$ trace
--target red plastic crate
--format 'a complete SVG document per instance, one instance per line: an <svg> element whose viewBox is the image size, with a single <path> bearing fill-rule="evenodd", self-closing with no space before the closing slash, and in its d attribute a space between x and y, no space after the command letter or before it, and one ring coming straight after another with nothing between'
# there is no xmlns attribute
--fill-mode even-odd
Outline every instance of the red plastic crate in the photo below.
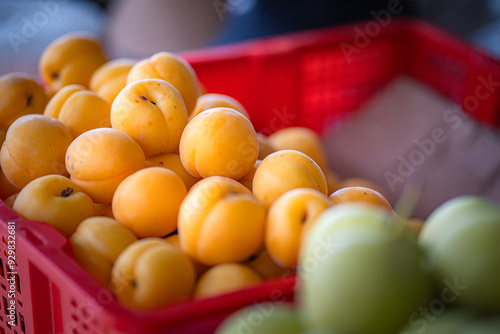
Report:
<svg viewBox="0 0 500 334"><path fill-rule="evenodd" d="M268 134L286 126L303 125L321 132L326 125L354 111L376 92L396 76L407 75L419 80L460 104L480 121L500 126L500 89L488 90L483 81L500 82L500 62L464 42L420 21L394 20L348 61L341 49L341 43L353 43L355 36L354 25L290 34L188 53L184 55L193 66L200 80L210 92L223 93L233 96L246 106L257 130ZM267 300L283 302L293 300L294 276L281 277L252 288L210 299L184 302L151 312L134 312L121 307L109 291L103 288L72 259L70 246L67 239L47 224L24 221L0 201L0 296L0 333L185 333L212 333L219 323L232 312L246 305ZM10 270L8 263L9 226L15 226L16 264ZM14 299L16 308L15 326L9 326L8 305ZM11 282L15 293L15 299L9 297ZM9 281L10 271L15 271L14 280ZM363 28L365 23L358 23L357 27ZM477 90L482 87L480 100Z"/></svg>

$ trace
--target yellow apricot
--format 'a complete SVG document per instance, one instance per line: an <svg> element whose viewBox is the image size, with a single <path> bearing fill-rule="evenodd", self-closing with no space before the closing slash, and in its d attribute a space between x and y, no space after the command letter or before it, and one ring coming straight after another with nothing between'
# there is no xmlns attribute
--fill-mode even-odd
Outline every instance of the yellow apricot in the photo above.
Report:
<svg viewBox="0 0 500 334"><path fill-rule="evenodd" d="M258 275L264 279L282 276L284 275L291 274L292 270L288 270L281 267L271 258L268 251L264 249L259 252L244 263L254 270Z"/></svg>
<svg viewBox="0 0 500 334"><path fill-rule="evenodd" d="M209 269L200 277L195 288L194 297L198 299L211 297L239 290L255 285L261 282L262 278L253 270L249 267L243 264L237 263L226 263L224 264L220 264Z"/></svg>
<svg viewBox="0 0 500 334"><path fill-rule="evenodd" d="M332 170L328 168L325 172L326 181L327 181L328 194L331 194L337 190L341 188L342 179Z"/></svg>
<svg viewBox="0 0 500 334"><path fill-rule="evenodd" d="M193 186L182 203L179 213L178 226L178 232L181 249L198 262L207 265L214 265L229 262L240 262L247 259L258 250L264 239L265 211L262 205L251 193L247 188L240 183L229 178L214 176L202 180Z"/></svg>
<svg viewBox="0 0 500 334"><path fill-rule="evenodd" d="M296 150L281 150L273 153L266 157L257 169L253 181L253 193L267 208L271 205L273 201L286 192L293 189L305 187L319 190L326 195L327 191L326 179L320 167L308 156Z"/></svg>
<svg viewBox="0 0 500 334"><path fill-rule="evenodd" d="M180 246L179 238L178 234L173 234L168 236L164 239L164 240L177 248L182 251L181 247ZM193 264L197 274L197 277L200 277L209 267L200 263L195 261L192 259Z"/></svg>
<svg viewBox="0 0 500 334"><path fill-rule="evenodd" d="M16 193L4 199L3 200L3 201L6 205L12 209L15 201L19 193Z"/></svg>
<svg viewBox="0 0 500 334"><path fill-rule="evenodd" d="M152 78L165 80L174 86L180 93L186 105L188 116L192 111L196 105L196 101L201 94L200 85L193 69L189 63L179 56L172 53L164 52L159 52L150 57L135 64L130 71L127 77L127 85L135 81Z"/></svg>
<svg viewBox="0 0 500 334"><path fill-rule="evenodd" d="M256 134L250 121L234 109L224 108L212 108L199 114L188 123L182 135L179 148L181 160L187 171L195 177L223 176L238 180L251 170L258 157L258 142Z"/></svg>
<svg viewBox="0 0 500 334"><path fill-rule="evenodd" d="M104 99L93 92L83 89L83 86L75 85L70 85L61 89L50 101L44 113L44 115L56 118L67 127L74 137L76 137L85 132L96 128L111 127L110 116L111 105Z"/></svg>
<svg viewBox="0 0 500 334"><path fill-rule="evenodd" d="M64 161L66 150L72 141L73 137L65 126L57 120L52 118L41 115L26 115L19 118L10 126L4 143L0 153L0 161L1 167L6 176L13 184L19 188L23 187L31 181L41 176L52 174L68 175L64 165Z"/></svg>
<svg viewBox="0 0 500 334"><path fill-rule="evenodd" d="M281 129L269 136L269 140L272 146L277 150L286 150L291 149L299 151L307 155L317 163L324 172L326 171L328 167L325 153L323 149L319 135L311 129L303 127L289 127L287 128Z"/></svg>
<svg viewBox="0 0 500 334"><path fill-rule="evenodd" d="M10 73L0 77L0 90L2 97L0 100L0 129L6 131L13 122L20 117L29 114L42 114L47 102L47 98L43 89L37 82L35 77L22 73Z"/></svg>
<svg viewBox="0 0 500 334"><path fill-rule="evenodd" d="M332 194L329 197L333 204L338 204L350 202L366 202L378 205L383 207L392 212L392 208L388 201L382 194L377 191L370 188L362 187L345 187L347 188L342 188L336 191Z"/></svg>
<svg viewBox="0 0 500 334"><path fill-rule="evenodd" d="M357 177L351 177L345 179L341 181L339 185L339 189L343 188L352 187L363 187L372 189L378 192L387 198L387 194L382 187L369 180L365 178Z"/></svg>
<svg viewBox="0 0 500 334"><path fill-rule="evenodd" d="M196 276L195 270L190 259L178 249L160 238L146 238L137 241L128 246L117 258L113 267L111 277L112 289L121 304L132 309L155 309L190 297L194 288Z"/></svg>
<svg viewBox="0 0 500 334"><path fill-rule="evenodd" d="M110 281L112 268L114 263L122 251L129 245L136 241L137 237L126 227L115 220L107 217L90 217L81 222L70 238L70 241L75 258L86 270L104 286L107 287Z"/></svg>
<svg viewBox="0 0 500 334"><path fill-rule="evenodd" d="M123 132L112 128L100 128L85 132L74 140L68 148L66 155L66 166L73 182L80 186L96 203L111 203L115 191L119 184L127 177L145 166L145 157L143 152L139 145L130 136Z"/></svg>
<svg viewBox="0 0 500 334"><path fill-rule="evenodd" d="M257 136L259 144L259 153L258 160L262 160L270 154L276 151L276 150L272 145L268 137L261 133L257 133Z"/></svg>
<svg viewBox="0 0 500 334"><path fill-rule="evenodd" d="M254 165L252 169L245 175L240 179L238 181L241 183L251 191L252 191L252 187L253 181L254 176L257 169L258 168L262 161L261 160L257 160Z"/></svg>
<svg viewBox="0 0 500 334"><path fill-rule="evenodd" d="M0 147L2 146L6 138L6 130L0 129Z"/></svg>
<svg viewBox="0 0 500 334"><path fill-rule="evenodd" d="M187 114L185 105L179 92L168 82L157 79L147 79L133 82L125 87L116 97L111 108L111 123L113 127L128 134L138 142L147 157L173 152L178 148L181 135L187 123Z"/></svg>
<svg viewBox="0 0 500 334"><path fill-rule="evenodd" d="M4 200L14 194L19 193L20 189L9 181L3 172L0 165L0 200Z"/></svg>
<svg viewBox="0 0 500 334"><path fill-rule="evenodd" d="M28 220L33 220L45 222L53 226L63 234L68 237L74 232L79 224L85 219L95 215L94 204L89 196L83 193L81 189L67 178L60 175L47 175L38 178L27 184L19 193L14 203L13 208L19 215Z"/></svg>
<svg viewBox="0 0 500 334"><path fill-rule="evenodd" d="M164 154L152 157L146 160L146 167L162 167L167 168L171 170L181 177L188 191L196 182L200 181L200 178L193 177L185 168L182 164L179 154L173 153Z"/></svg>
<svg viewBox="0 0 500 334"><path fill-rule="evenodd" d="M74 84L68 85L62 88L50 99L45 108L44 113L45 116L52 117L58 119L60 111L62 107L70 96L76 92L86 90L85 86Z"/></svg>
<svg viewBox="0 0 500 334"><path fill-rule="evenodd" d="M299 251L304 233L313 226L318 216L332 204L324 193L314 189L306 188L296 188L285 193L275 200L269 208L265 236L265 244L270 256L283 268L292 269L296 268Z"/></svg>
<svg viewBox="0 0 500 334"><path fill-rule="evenodd" d="M98 39L94 36L88 34L78 33L71 33L60 37L49 44L42 53L39 63L39 69L40 75L47 88L50 95L54 94L64 86L72 84L77 84L88 87L90 79L95 70L105 63L106 59L103 53Z"/></svg>
<svg viewBox="0 0 500 334"><path fill-rule="evenodd" d="M92 76L89 85L90 89L106 100L111 104L120 91L126 86L126 80L129 72L136 62L130 59L116 59L106 63L97 69Z"/></svg>
<svg viewBox="0 0 500 334"><path fill-rule="evenodd" d="M112 208L115 219L129 228L140 238L149 237L157 237L164 236L171 233L177 229L177 219L180 205L185 197L187 192L186 188L181 178L175 173L168 169L160 167L148 167L134 173L123 180L117 188L112 201Z"/></svg>
<svg viewBox="0 0 500 334"><path fill-rule="evenodd" d="M210 109L219 107L230 108L235 110L239 112L247 118L250 119L248 113L242 104L235 99L225 94L220 94L211 93L202 95L197 99L196 104L193 111L189 114L189 120L190 120L203 111Z"/></svg>

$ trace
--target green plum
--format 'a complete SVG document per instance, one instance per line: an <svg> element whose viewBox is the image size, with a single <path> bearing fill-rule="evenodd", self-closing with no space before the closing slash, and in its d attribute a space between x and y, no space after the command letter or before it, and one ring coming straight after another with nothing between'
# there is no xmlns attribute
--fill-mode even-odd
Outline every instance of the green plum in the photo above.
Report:
<svg viewBox="0 0 500 334"><path fill-rule="evenodd" d="M427 274L421 266L421 253L414 236L404 228L403 222L382 208L368 204L351 203L338 205L328 209L321 214L305 240L300 254L298 271L301 283L297 291L297 299L305 324L308 328L329 331L337 331L356 334L382 334L395 333L408 319L409 315L422 305L426 305L430 298Z"/></svg>
<svg viewBox="0 0 500 334"><path fill-rule="evenodd" d="M281 305L270 303L263 303L246 307L234 313L225 320L216 330L215 334L279 334L283 333L290 334L300 334L304 329L299 318L290 305Z"/></svg>
<svg viewBox="0 0 500 334"><path fill-rule="evenodd" d="M427 252L428 265L439 288L454 286L452 290L456 296L456 303L487 311L500 312L500 206L477 196L462 196L450 200L438 207L428 218L419 237L419 244Z"/></svg>

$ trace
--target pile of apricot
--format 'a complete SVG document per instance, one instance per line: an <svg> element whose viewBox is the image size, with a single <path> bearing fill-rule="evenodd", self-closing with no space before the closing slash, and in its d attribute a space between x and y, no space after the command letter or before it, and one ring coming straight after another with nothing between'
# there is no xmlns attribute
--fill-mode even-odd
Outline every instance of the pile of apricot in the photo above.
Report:
<svg viewBox="0 0 500 334"><path fill-rule="evenodd" d="M73 247L74 257L96 280L113 291L120 302L130 308L150 309L188 298L202 298L240 289L267 279L295 271L301 241L320 214L329 207L347 201L368 201L392 210L385 197L366 181L341 180L328 167L319 136L311 130L301 127L281 129L268 137L256 132L243 105L233 98L222 94L202 94L199 81L191 66L179 56L164 51L139 62L123 59L107 61L98 40L83 34L71 34L62 37L47 46L40 60L39 67L42 84L27 74L13 73L0 77L0 87L3 97L0 103L0 197L25 219L47 222L68 237Z"/></svg>

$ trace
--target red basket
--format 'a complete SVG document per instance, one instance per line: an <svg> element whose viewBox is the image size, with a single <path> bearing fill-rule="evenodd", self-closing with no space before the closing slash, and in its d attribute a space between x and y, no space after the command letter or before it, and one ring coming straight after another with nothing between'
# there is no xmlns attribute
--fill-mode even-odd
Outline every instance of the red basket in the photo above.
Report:
<svg viewBox="0 0 500 334"><path fill-rule="evenodd" d="M184 54L208 91L234 96L246 106L257 130L267 134L283 127L297 125L307 126L321 133L324 126L353 111L396 76L408 75L421 81L462 106L479 120L496 126L500 125L500 91L498 87L500 79L500 62L439 30L420 21L394 20L376 36L370 37L360 44L359 28L364 31L365 23L268 38ZM0 334L11 333L211 333L228 314L246 305L267 300L282 302L292 300L295 281L293 276L278 278L252 288L205 300L184 302L151 312L134 312L121 307L108 290L104 289L73 260L68 240L47 224L24 221L0 201L0 232L2 240L0 244L0 293L2 297L0 317ZM8 261L11 226L15 226L16 263L11 269ZM11 300L15 305L15 317L9 318ZM342 50L356 50L347 57ZM483 87L479 98L478 87Z"/></svg>

